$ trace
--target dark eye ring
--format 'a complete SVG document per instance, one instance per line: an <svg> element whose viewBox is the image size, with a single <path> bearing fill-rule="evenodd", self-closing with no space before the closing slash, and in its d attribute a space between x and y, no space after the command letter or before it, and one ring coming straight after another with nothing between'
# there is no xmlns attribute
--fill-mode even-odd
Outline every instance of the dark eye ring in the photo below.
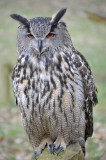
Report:
<svg viewBox="0 0 106 160"><path fill-rule="evenodd" d="M31 34L27 34L27 37L31 39L35 37Z"/></svg>
<svg viewBox="0 0 106 160"><path fill-rule="evenodd" d="M54 33L50 33L45 37L50 38L51 38L55 37L55 34Z"/></svg>

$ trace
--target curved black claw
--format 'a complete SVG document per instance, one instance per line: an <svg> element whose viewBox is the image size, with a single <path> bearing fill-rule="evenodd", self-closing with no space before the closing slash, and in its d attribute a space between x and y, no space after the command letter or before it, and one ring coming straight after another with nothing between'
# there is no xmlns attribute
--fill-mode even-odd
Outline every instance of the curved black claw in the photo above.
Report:
<svg viewBox="0 0 106 160"><path fill-rule="evenodd" d="M50 153L53 154L54 154L55 150L55 144L54 143L49 145L50 149Z"/></svg>
<svg viewBox="0 0 106 160"><path fill-rule="evenodd" d="M64 148L61 146L60 146L57 153L57 157L63 150L64 152Z"/></svg>
<svg viewBox="0 0 106 160"><path fill-rule="evenodd" d="M33 156L34 159L37 160L38 155L36 151L34 151Z"/></svg>

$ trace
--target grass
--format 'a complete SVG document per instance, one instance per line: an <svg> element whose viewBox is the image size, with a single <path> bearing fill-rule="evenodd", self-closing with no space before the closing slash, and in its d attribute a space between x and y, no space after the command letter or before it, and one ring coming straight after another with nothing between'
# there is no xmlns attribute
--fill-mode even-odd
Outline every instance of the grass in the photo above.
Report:
<svg viewBox="0 0 106 160"><path fill-rule="evenodd" d="M90 2L85 2L84 0L80 0L78 6L76 1L71 1L67 0L67 3L63 1L51 1L47 0L43 2L41 0L39 1L30 0L22 1L5 0L0 2L0 11L1 15L0 22L0 78L2 72L1 67L3 63L10 63L13 65L15 64L17 55L16 52L16 35L18 23L12 20L9 16L12 13L20 13L30 18L36 16L51 16L52 13L65 5L68 6L69 9L64 19L67 23L69 32L70 32L74 46L85 56L90 65L92 69L98 90L98 95L99 103L94 109L94 120L95 124L100 123L100 129L105 128L106 120L105 116L106 114L106 107L105 109L106 101L106 67L105 36L106 38L105 31L105 25L91 21L87 18L87 16L85 12L86 10L100 13L100 8L103 14L103 8L104 0L101 1L97 0L92 0L92 7ZM24 156L26 160L30 157L31 153L31 148L30 148L24 133L20 118L20 114L19 109L14 106L14 101L11 106L3 106L3 88L1 78L0 80L0 135L0 139L1 145L0 150L1 160L15 160L17 156L17 160L21 159L18 155ZM105 153L104 149L102 150L97 146L105 146L105 140L101 141L95 142L93 138L89 140L87 147L87 160L99 160L101 156ZM13 100L13 95L12 98Z"/></svg>

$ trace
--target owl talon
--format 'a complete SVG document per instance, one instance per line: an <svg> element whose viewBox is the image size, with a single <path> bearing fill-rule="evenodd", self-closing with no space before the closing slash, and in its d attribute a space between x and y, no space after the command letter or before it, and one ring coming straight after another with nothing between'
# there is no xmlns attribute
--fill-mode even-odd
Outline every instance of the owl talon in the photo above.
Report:
<svg viewBox="0 0 106 160"><path fill-rule="evenodd" d="M54 143L49 145L50 149L50 153L53 154L54 154L55 150L55 144Z"/></svg>
<svg viewBox="0 0 106 160"><path fill-rule="evenodd" d="M61 152L65 151L64 150L63 146L60 146L58 150L57 157Z"/></svg>
<svg viewBox="0 0 106 160"><path fill-rule="evenodd" d="M33 159L37 160L37 157L40 155L36 152L38 151L34 151L33 155Z"/></svg>

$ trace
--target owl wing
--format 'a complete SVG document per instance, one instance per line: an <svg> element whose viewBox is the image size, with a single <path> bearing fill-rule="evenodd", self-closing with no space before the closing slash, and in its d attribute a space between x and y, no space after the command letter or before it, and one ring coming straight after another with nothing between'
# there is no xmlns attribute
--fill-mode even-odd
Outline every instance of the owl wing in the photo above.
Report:
<svg viewBox="0 0 106 160"><path fill-rule="evenodd" d="M73 48L73 52L74 54L72 60L73 58L73 62L76 68L78 68L79 71L82 76L83 80L84 87L85 101L85 118L86 122L85 131L85 140L89 137L91 137L93 132L93 106L97 104L98 103L97 94L97 89L94 82L92 73L89 65L84 56L78 51L74 49Z"/></svg>

